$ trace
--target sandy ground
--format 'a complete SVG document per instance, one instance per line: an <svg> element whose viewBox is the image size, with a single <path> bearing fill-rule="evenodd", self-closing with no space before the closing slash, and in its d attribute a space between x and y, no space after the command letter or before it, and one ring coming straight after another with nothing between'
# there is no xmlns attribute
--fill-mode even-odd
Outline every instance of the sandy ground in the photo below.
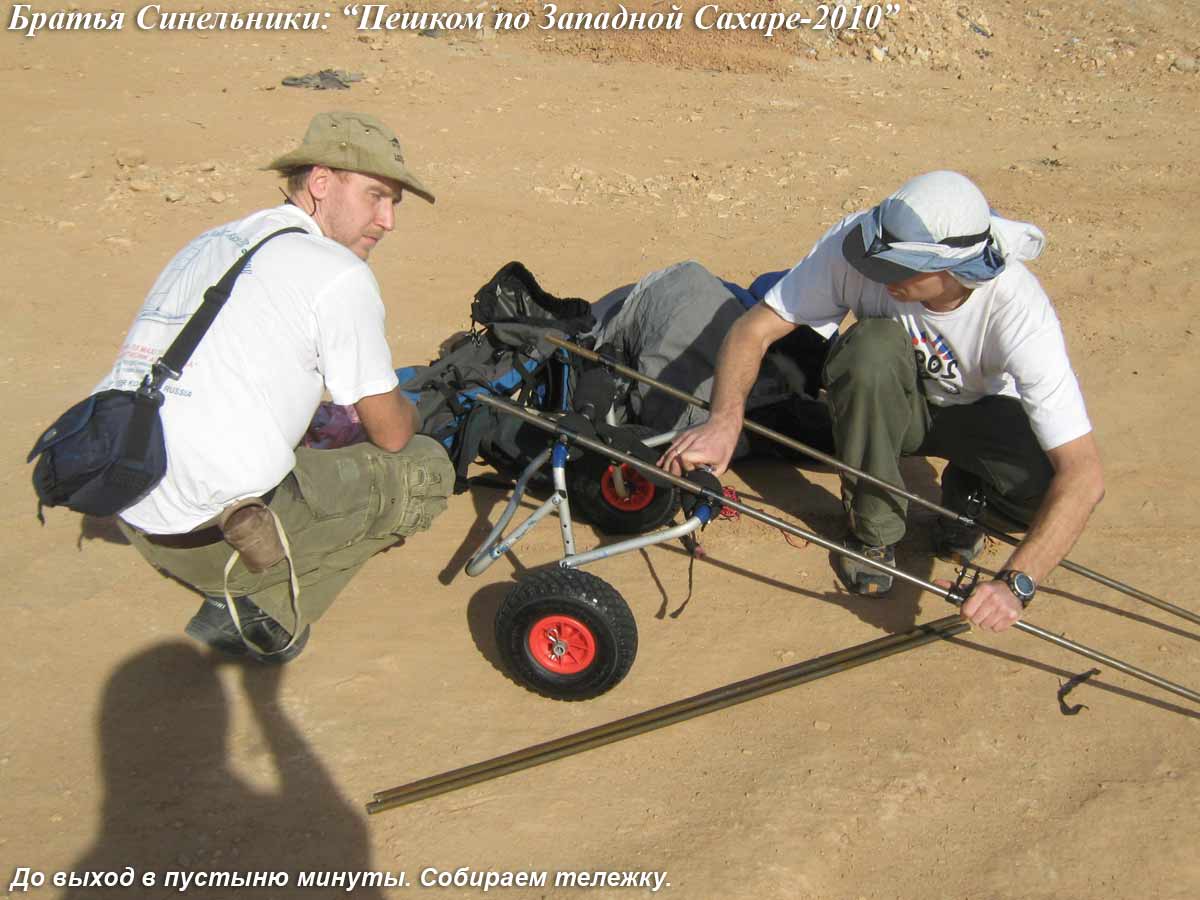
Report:
<svg viewBox="0 0 1200 900"><path fill-rule="evenodd" d="M1035 269L1057 304L1105 459L1108 494L1071 557L1176 603L1198 610L1193 424L1200 419L1193 314L1200 257L1190 220L1200 193L1194 3L952 4L904 5L885 40L822 35L632 34L359 34L334 5L327 32L297 34L124 31L0 36L5 138L0 144L6 428L0 482L7 573L0 735L0 892L19 866L52 876L57 871L405 871L411 892L476 897L479 888L421 888L422 869L550 873L547 887L503 891L517 897L632 896L645 889L554 887L555 871L666 872L667 895L702 898L1190 898L1200 895L1200 710L1108 668L1068 698L1088 708L1064 717L1055 696L1061 682L1093 664L1024 635L966 636L561 762L370 818L362 807L374 791L499 754L948 614L944 602L901 586L887 602L850 597L838 588L824 551L790 548L778 533L747 519L710 526L688 605L688 559L672 546L623 556L593 568L623 593L640 621L641 655L624 684L588 704L559 704L528 693L499 672L490 631L493 611L520 572L558 557L549 525L477 580L461 564L503 496L492 490L458 497L432 532L372 561L317 629L305 656L281 672L245 671L207 659L180 632L197 598L153 572L105 525L53 510L39 528L23 456L39 431L105 371L146 289L167 258L195 233L278 200L273 179L256 168L295 142L313 112L336 106L373 111L395 125L413 164L440 197L435 207L405 202L397 231L374 253L397 363L423 362L467 317L472 292L508 259L522 259L554 294L589 297L688 257L735 281L794 263L829 223L923 170L950 166L974 176L1000 211L1041 224L1051 243ZM1200 686L1196 627L1060 570L1031 609L1029 620L1189 685ZM746 462L731 480L745 496L823 533L838 533L835 477L771 462ZM929 559L928 515L914 512L899 564L922 577L951 571ZM368 76L338 95L279 87L282 77L329 67ZM342 890L209 891L206 896L333 896ZM911 484L935 498L935 467L914 460ZM157 886L125 893L163 898L179 891Z"/></svg>

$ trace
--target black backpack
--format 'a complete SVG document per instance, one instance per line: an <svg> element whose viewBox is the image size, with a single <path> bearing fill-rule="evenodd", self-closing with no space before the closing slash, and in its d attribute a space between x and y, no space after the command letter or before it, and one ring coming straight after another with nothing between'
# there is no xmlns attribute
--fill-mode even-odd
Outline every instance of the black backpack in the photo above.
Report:
<svg viewBox="0 0 1200 900"><path fill-rule="evenodd" d="M545 340L549 334L575 339L595 326L589 303L580 299L559 299L545 292L523 264L511 261L477 291L471 306L472 330L446 342L438 359L425 366L397 370L401 380L400 387L423 415L421 432L443 443L457 469L456 491L465 490L467 469L479 456L506 476L521 470L552 437L535 429L521 428L521 420L473 401L481 393L512 399L518 404L541 411L561 410L576 378L574 361Z"/></svg>

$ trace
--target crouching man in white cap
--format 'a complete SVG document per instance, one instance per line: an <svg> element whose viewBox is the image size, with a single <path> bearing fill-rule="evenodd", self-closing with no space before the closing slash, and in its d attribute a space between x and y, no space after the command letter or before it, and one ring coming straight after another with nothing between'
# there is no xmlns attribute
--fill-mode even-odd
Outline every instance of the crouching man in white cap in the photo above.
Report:
<svg viewBox="0 0 1200 900"><path fill-rule="evenodd" d="M315 623L367 558L424 529L443 511L455 476L441 444L418 433L420 415L398 390L379 287L366 262L372 251L395 226L396 206L408 192L433 203L433 196L407 167L396 135L376 118L362 113L336 112L317 114L299 147L268 165L286 179L286 203L211 230L186 245L160 275L132 326L112 371L98 388L136 389L153 360L161 356L196 312L205 293L244 253L268 237L235 282L231 294L178 376L168 383L161 413L168 460L166 475L148 495L120 513L121 526L133 545L151 564L206 595L185 631L224 654L262 662L283 663L300 654ZM354 405L369 441L330 451L298 447L326 390L337 404Z"/></svg>
<svg viewBox="0 0 1200 900"><path fill-rule="evenodd" d="M1036 227L995 217L981 191L963 175L944 171L915 177L873 209L844 218L730 330L719 353L710 421L678 437L659 462L674 473L707 464L719 474L728 466L742 425L744 404L768 346L802 324L830 338L851 311L857 320L832 346L823 370L839 459L887 483L903 486L898 459L909 454L947 458L942 481L942 505L975 516L974 499L1028 530L994 580L979 584L962 613L981 628L1000 631L1017 622L1040 582L1070 550L1103 494L1102 468L1081 392L1069 361L1060 324L1043 288L1022 262L1040 254L1045 238ZM893 566L895 544L905 533L906 500L843 476L843 499L848 515L848 548ZM983 531L940 519L934 537L939 557L967 563L983 548ZM891 589L892 576L840 555L834 565L842 582L855 593L879 594Z"/></svg>

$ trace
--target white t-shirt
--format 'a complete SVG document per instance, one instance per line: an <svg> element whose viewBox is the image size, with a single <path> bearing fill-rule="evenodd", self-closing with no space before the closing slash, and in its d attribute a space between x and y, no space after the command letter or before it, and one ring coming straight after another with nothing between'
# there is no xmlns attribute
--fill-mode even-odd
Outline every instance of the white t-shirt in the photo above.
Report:
<svg viewBox="0 0 1200 900"><path fill-rule="evenodd" d="M767 293L763 301L788 322L808 324L825 337L832 337L849 311L859 319L888 318L903 324L911 339L928 401L936 405L972 403L990 394L1019 397L1042 449L1050 450L1091 431L1084 401L1069 361L1060 324L1045 291L1023 263L1010 258L1002 274L974 290L961 306L949 312L931 312L919 303L897 303L882 284L868 280L845 260L841 248L844 237L867 213L857 213L842 220L821 238L806 257Z"/></svg>
<svg viewBox="0 0 1200 900"><path fill-rule="evenodd" d="M167 381L162 416L168 460L166 476L146 498L121 513L122 519L149 533L182 533L202 524L239 499L260 495L278 484L295 465L294 452L327 388L335 404L353 404L365 396L386 393L398 384L384 327L385 312L376 280L366 264L345 247L323 236L316 222L296 206L284 205L211 230L197 238L176 255L158 278L131 327L112 371L95 389L136 389L152 363L159 358L202 302L204 290L216 283L242 252L280 228L299 226L308 233L277 236L257 252L236 282L230 298L201 341L179 380Z"/></svg>

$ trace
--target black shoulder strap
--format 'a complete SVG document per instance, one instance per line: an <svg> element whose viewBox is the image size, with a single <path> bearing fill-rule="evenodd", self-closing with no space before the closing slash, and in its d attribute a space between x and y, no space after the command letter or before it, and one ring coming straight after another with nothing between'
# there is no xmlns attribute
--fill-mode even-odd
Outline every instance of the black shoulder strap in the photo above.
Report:
<svg viewBox="0 0 1200 900"><path fill-rule="evenodd" d="M202 304L159 360L155 362L136 392L134 408L117 468L139 465L145 457L149 447L156 413L164 398L161 388L168 378L177 378L228 298L237 279L258 249L275 237L288 233L305 233L305 228L289 227L269 234L241 256L220 279L217 283L206 290Z"/></svg>
<svg viewBox="0 0 1200 900"><path fill-rule="evenodd" d="M256 252L265 244L274 238L287 233L305 233L305 229L295 226L276 231L266 236L237 259L217 283L206 289L202 303L158 362L167 370L163 375L177 378L229 297L237 279Z"/></svg>
<svg viewBox="0 0 1200 900"><path fill-rule="evenodd" d="M495 415L487 413L491 408L483 404L478 404L471 408L462 422L454 440L450 453L451 460L455 463L456 473L454 491L456 495L465 492L470 486L467 474L470 466L478 456L484 435L496 427Z"/></svg>

